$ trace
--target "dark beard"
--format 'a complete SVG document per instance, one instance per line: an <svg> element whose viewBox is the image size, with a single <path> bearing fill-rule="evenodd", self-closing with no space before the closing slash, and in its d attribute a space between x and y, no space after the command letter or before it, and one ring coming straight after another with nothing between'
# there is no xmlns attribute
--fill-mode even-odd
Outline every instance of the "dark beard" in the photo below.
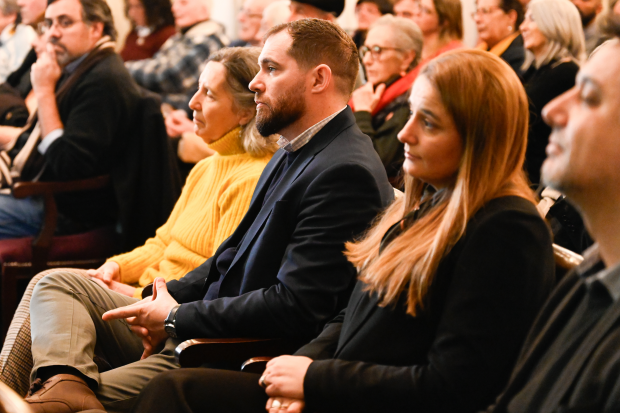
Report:
<svg viewBox="0 0 620 413"><path fill-rule="evenodd" d="M305 86L302 90L293 88L278 99L273 102L270 107L257 112L256 121L256 127L260 134L265 137L278 133L301 118L306 113L306 103L304 98Z"/></svg>

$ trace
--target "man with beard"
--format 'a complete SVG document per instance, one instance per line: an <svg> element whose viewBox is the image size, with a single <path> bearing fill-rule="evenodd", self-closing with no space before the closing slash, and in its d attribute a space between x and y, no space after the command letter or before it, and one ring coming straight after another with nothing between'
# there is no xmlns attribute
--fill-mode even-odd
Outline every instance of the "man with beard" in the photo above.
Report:
<svg viewBox="0 0 620 413"><path fill-rule="evenodd" d="M142 302L101 287L94 281L66 272L51 273L36 284L31 303L31 314L35 389L42 388L28 401L50 407L57 399L77 410L92 408L96 401L87 383L108 412L130 410L140 391L157 373L179 367L174 360L174 350L181 340L202 337L280 337L310 340L346 305L357 273L343 255L344 243L361 234L380 210L393 200L393 190L369 138L360 132L348 103L357 73L359 60L356 46L344 31L331 22L305 19L274 28L266 35L267 41L259 59L261 70L250 84L258 104L257 127L263 136L280 133L280 147L261 175L248 211L235 231L205 263L179 280L166 283L158 277L151 288L145 288ZM113 369L100 374L93 360L94 347L102 350Z"/></svg>
<svg viewBox="0 0 620 413"><path fill-rule="evenodd" d="M572 2L577 8L580 14L586 42L586 52L588 56L596 47L599 43L601 36L595 21L597 16L603 9L602 0L571 0Z"/></svg>
<svg viewBox="0 0 620 413"><path fill-rule="evenodd" d="M31 67L30 74L33 93L38 105L36 114L8 143L6 154L12 159L12 168L21 169L19 180L66 181L89 178L110 173L115 161L116 154L127 140L140 95L137 87L114 50L115 30L109 7L103 0L51 0L45 12L45 20L39 25L42 35L38 59ZM56 196L59 215L59 230L66 233L82 231L99 226L116 223L118 207L112 189L106 189ZM44 201L39 197L17 199L3 192L0 196L0 239L16 238L36 235L40 231L44 216Z"/></svg>

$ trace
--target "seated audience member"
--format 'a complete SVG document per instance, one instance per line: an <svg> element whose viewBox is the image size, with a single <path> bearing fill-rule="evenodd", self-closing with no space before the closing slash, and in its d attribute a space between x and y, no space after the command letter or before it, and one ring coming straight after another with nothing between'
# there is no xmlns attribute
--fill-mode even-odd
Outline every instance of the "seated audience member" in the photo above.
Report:
<svg viewBox="0 0 620 413"><path fill-rule="evenodd" d="M315 18L330 21L335 23L337 18L342 14L345 6L345 0L292 0L290 3L290 10L289 21L291 22L305 18Z"/></svg>
<svg viewBox="0 0 620 413"><path fill-rule="evenodd" d="M416 7L412 20L418 25L422 32L424 40L420 67L441 54L451 50L463 47L462 40L463 34L462 11L460 0L421 0L415 3Z"/></svg>
<svg viewBox="0 0 620 413"><path fill-rule="evenodd" d="M202 143L200 139L192 132L193 127L184 110L179 109L171 112L166 118L166 124L169 136L172 138L180 138L178 142L178 155L181 162L180 167L181 171L189 171L193 165L200 160L212 155L212 151ZM299 2L293 1L288 3L290 12L288 17L288 21L293 21L304 18L317 18L334 22L336 17L340 15L344 9L344 0L331 0L327 1L321 0L309 0L307 1ZM358 78L356 84L361 84L361 80Z"/></svg>
<svg viewBox="0 0 620 413"><path fill-rule="evenodd" d="M255 127L256 105L253 100L254 94L246 87L259 71L257 61L260 50L253 48L226 48L212 54L201 76L200 88L190 102L190 108L194 110L194 121L197 133L217 154L198 163L190 174L182 194L166 224L157 230L156 236L131 252L110 258L99 270L90 270L88 274L100 279L111 289L126 295L141 298L142 288L151 283L159 276L168 281L179 278L197 267L212 255L220 244L231 235L248 209L253 192L260 175L276 148L275 139L261 137ZM138 289L127 284L139 285Z"/></svg>
<svg viewBox="0 0 620 413"><path fill-rule="evenodd" d="M393 13L393 6L391 0L358 0L355 9L355 13L358 25L352 37L358 49L363 45L370 26L383 15Z"/></svg>
<svg viewBox="0 0 620 413"><path fill-rule="evenodd" d="M354 112L357 124L364 133L370 137L380 157L392 184L396 186L404 159L404 146L397 138L398 133L408 120L410 111L408 101L408 92L418 72L417 66L422 52L422 34L416 24L406 19L385 15L375 22L368 33L364 46L359 50L366 70L368 82L353 93L350 104Z"/></svg>
<svg viewBox="0 0 620 413"><path fill-rule="evenodd" d="M553 99L574 86L576 73L579 69L579 63L585 56L583 32L579 23L579 13L574 5L564 0L533 0L529 5L524 21L520 27L525 47L528 51L523 69L522 80L530 102L530 128L525 167L531 183L537 185L540 181L540 169L545 157L545 151L551 129L542 119L541 114L542 108Z"/></svg>
<svg viewBox="0 0 620 413"><path fill-rule="evenodd" d="M161 47L167 39L176 33L174 18L172 14L170 0L126 0L126 13L132 24L132 31L127 35L123 49L120 54L124 61L147 59L151 58Z"/></svg>
<svg viewBox="0 0 620 413"><path fill-rule="evenodd" d="M186 109L189 101L198 88L198 79L206 61L210 54L227 45L228 41L223 32L223 26L214 21L210 20L210 10L211 0L172 0L172 12L179 32L167 40L152 58L126 62L125 65L136 82L143 87L161 95L163 102L168 104L177 109Z"/></svg>
<svg viewBox="0 0 620 413"><path fill-rule="evenodd" d="M524 13L521 3L517 0L478 0L476 10L472 15L477 27L480 44L478 48L482 50L488 51L498 56L504 60L519 74L525 58L525 50L523 44L523 39L518 29L523 21Z"/></svg>
<svg viewBox="0 0 620 413"><path fill-rule="evenodd" d="M82 179L110 173L115 164L116 152L123 148L138 109L139 90L123 66L120 58L114 51L115 30L109 7L102 0L54 0L48 6L42 26L47 42L31 70L32 88L38 104L36 115L24 132L12 138L6 148L15 170L21 170L19 180L63 181ZM118 206L112 188L107 188L83 193L57 195L56 200L60 216L59 231L63 233L81 231L116 222ZM36 235L41 228L44 212L42 199L38 197L17 199L8 194L0 194L0 239L15 238Z"/></svg>
<svg viewBox="0 0 620 413"><path fill-rule="evenodd" d="M542 167L543 182L566 194L582 213L588 229L599 245L588 251L584 262L565 277L543 308L529 334L509 383L490 412L500 413L567 412L616 412L620 410L620 393L618 375L620 360L619 288L620 264L620 219L618 215L620 168L620 155L617 136L620 131L620 25L615 24L615 39L600 47L582 67L577 77L576 86L551 102L543 110L543 117L553 128L548 149L548 156Z"/></svg>
<svg viewBox="0 0 620 413"><path fill-rule="evenodd" d="M394 3L393 10L395 16L404 18L412 20L415 13L418 7L417 0L399 0Z"/></svg>
<svg viewBox="0 0 620 413"><path fill-rule="evenodd" d="M38 59L34 45L27 53L20 66L7 77L6 82L0 85L0 107L8 101L8 96L16 96L24 100L28 103L28 107L36 110L36 104L32 90L32 86L30 78L30 67ZM43 20L46 7L46 0L19 0L18 5L22 24L34 27ZM11 136L17 132L8 132L0 127L0 148L11 138L7 136L7 132ZM45 44L42 39L34 38L33 44ZM4 125L11 124L9 125L23 126L22 124L4 123L6 119L2 119ZM44 47L39 48L44 50Z"/></svg>
<svg viewBox="0 0 620 413"><path fill-rule="evenodd" d="M290 15L290 0L277 0L265 8L259 31L256 34L255 41L258 45L263 46L263 36L274 26L287 22Z"/></svg>
<svg viewBox="0 0 620 413"><path fill-rule="evenodd" d="M497 57L476 50L449 53L426 65L413 86L410 101L412 116L398 137L405 144L406 158L403 167L406 174L405 195L396 200L361 241L347 244L346 256L358 269L359 278L348 305L317 338L291 356L278 357L269 362L263 375L208 369L183 369L156 376L141 394L136 411L200 412L208 404L210 412L258 412L266 405L268 412L313 412L475 412L491 402L506 383L528 329L555 282L551 238L536 208L522 169L527 135L527 99L516 74Z"/></svg>
<svg viewBox="0 0 620 413"><path fill-rule="evenodd" d="M261 135L282 134L278 143L281 148L268 164L260 178L248 211L235 231L204 264L177 281L164 282L163 278L156 278L152 288L153 296L142 301L111 291L80 275L65 271L46 275L35 287L30 307L33 357L32 392L26 399L36 411L45 411L59 399L74 411L104 407L108 411L126 411L131 408L139 392L156 373L179 367L174 360L174 349L184 338L254 336L312 338L345 306L353 286L355 270L342 253L345 243L365 230L375 215L393 199L393 191L370 141L357 127L352 113L346 104L352 91L358 68L357 49L348 35L334 24L320 20L305 20L278 26L267 34L268 39L259 58L260 71L250 84L257 103L256 125ZM100 374L92 356L95 347L102 350L112 369ZM209 104L219 98L210 90Z"/></svg>
<svg viewBox="0 0 620 413"><path fill-rule="evenodd" d="M257 39L257 34L260 29L261 23L264 16L264 10L275 0L245 0L242 8L238 13L237 18L239 25L238 39L230 43L230 47L241 46L261 46L260 39Z"/></svg>
<svg viewBox="0 0 620 413"><path fill-rule="evenodd" d="M22 63L28 53L30 46L36 35L35 31L31 26L20 23L18 18L19 8L17 4L17 0L0 0L0 83L4 83L9 74L16 70Z"/></svg>
<svg viewBox="0 0 620 413"><path fill-rule="evenodd" d="M586 54L589 55L600 43L601 34L598 29L600 29L596 23L596 18L603 10L603 0L570 0L576 6L581 18L581 25L584 33Z"/></svg>

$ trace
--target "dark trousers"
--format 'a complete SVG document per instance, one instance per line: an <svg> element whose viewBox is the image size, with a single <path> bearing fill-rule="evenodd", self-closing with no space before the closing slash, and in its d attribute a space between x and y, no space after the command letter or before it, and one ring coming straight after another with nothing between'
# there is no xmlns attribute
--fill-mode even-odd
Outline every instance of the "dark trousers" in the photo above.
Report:
<svg viewBox="0 0 620 413"><path fill-rule="evenodd" d="M190 413L208 412L213 413L264 413L268 396L258 383L260 375L234 371L203 368L182 368L177 370L169 371L159 374L144 388L134 406L134 412L139 413L167 412Z"/></svg>

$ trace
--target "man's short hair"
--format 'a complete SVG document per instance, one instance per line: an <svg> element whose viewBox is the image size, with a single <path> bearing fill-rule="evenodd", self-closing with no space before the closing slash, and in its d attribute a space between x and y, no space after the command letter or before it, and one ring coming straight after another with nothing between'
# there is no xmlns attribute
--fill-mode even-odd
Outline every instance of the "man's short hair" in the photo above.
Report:
<svg viewBox="0 0 620 413"><path fill-rule="evenodd" d="M344 95L349 96L353 92L359 69L359 58L357 48L350 36L336 24L328 21L317 19L303 19L296 21L275 26L266 33L263 40L267 41L269 37L283 31L287 32L292 37L292 44L287 52L303 70L308 70L322 64L329 66L335 79L336 88Z"/></svg>
<svg viewBox="0 0 620 413"><path fill-rule="evenodd" d="M103 31L103 35L106 35L110 37L112 41L115 41L117 37L117 33L115 27L111 11L105 0L79 0L82 6L82 18L85 23L89 24L97 22L101 22L104 26ZM57 1L58 0L48 0L48 6Z"/></svg>

